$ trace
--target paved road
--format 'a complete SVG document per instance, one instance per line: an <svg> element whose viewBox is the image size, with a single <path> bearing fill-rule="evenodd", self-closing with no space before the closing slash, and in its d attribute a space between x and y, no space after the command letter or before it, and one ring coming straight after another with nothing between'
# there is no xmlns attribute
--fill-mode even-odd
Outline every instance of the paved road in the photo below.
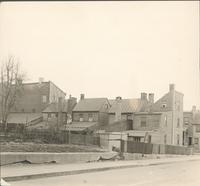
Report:
<svg viewBox="0 0 200 186"><path fill-rule="evenodd" d="M77 186L114 186L112 185L119 186L200 186L200 161L186 161L184 162L179 162L171 164L158 165L152 166L143 167L131 168L116 170L112 170L101 172L82 174L78 175L64 176L59 177L38 179L32 180L13 182L11 182L11 186L72 186L70 185Z"/></svg>

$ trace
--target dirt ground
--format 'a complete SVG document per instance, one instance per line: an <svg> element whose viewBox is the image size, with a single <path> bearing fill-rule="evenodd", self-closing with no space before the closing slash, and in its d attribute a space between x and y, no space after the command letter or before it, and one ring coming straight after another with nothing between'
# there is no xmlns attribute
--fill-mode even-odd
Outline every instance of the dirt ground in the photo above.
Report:
<svg viewBox="0 0 200 186"><path fill-rule="evenodd" d="M94 146L73 145L65 144L41 144L28 142L26 143L7 142L1 142L0 145L0 151L3 152L58 152L56 153L63 152L99 152L106 151L101 148Z"/></svg>

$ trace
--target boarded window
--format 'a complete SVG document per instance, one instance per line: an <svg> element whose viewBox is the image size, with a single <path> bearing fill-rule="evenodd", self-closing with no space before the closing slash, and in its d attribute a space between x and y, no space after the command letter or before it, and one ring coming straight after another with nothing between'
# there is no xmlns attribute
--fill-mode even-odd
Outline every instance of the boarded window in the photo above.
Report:
<svg viewBox="0 0 200 186"><path fill-rule="evenodd" d="M164 117L165 126L167 126L167 116Z"/></svg>
<svg viewBox="0 0 200 186"><path fill-rule="evenodd" d="M42 102L45 103L47 102L47 97L48 96L44 95L42 97Z"/></svg>
<svg viewBox="0 0 200 186"><path fill-rule="evenodd" d="M83 116L83 114L79 114L79 120L80 122L84 121Z"/></svg>
<svg viewBox="0 0 200 186"><path fill-rule="evenodd" d="M167 144L167 135L165 133L164 138L164 144Z"/></svg>
<svg viewBox="0 0 200 186"><path fill-rule="evenodd" d="M141 137L133 137L133 141L136 142L140 142L141 141Z"/></svg>
<svg viewBox="0 0 200 186"><path fill-rule="evenodd" d="M194 138L194 144L197 144L198 146L199 142L199 138Z"/></svg>
<svg viewBox="0 0 200 186"><path fill-rule="evenodd" d="M180 143L180 137L178 133L177 138L177 145L181 144Z"/></svg>
<svg viewBox="0 0 200 186"><path fill-rule="evenodd" d="M90 113L88 115L88 121L91 122L93 121L93 115L94 114Z"/></svg>
<svg viewBox="0 0 200 186"><path fill-rule="evenodd" d="M181 127L180 126L180 118L177 118L177 128Z"/></svg>
<svg viewBox="0 0 200 186"><path fill-rule="evenodd" d="M141 117L141 127L146 127L146 117Z"/></svg>
<svg viewBox="0 0 200 186"><path fill-rule="evenodd" d="M196 132L200 132L200 125L196 125Z"/></svg>
<svg viewBox="0 0 200 186"><path fill-rule="evenodd" d="M132 120L132 115L130 114L127 115L127 120Z"/></svg>
<svg viewBox="0 0 200 186"><path fill-rule="evenodd" d="M189 124L189 118L188 117L184 117L184 124L187 125Z"/></svg>

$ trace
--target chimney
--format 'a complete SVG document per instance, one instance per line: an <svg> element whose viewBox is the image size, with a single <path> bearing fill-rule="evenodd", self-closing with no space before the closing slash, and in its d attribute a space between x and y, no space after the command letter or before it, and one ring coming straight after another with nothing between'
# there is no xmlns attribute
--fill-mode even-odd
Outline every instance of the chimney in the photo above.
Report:
<svg viewBox="0 0 200 186"><path fill-rule="evenodd" d="M82 100L86 97L85 96L84 94L80 94L80 100Z"/></svg>
<svg viewBox="0 0 200 186"><path fill-rule="evenodd" d="M22 85L23 80L20 78L16 80L16 84L21 85Z"/></svg>
<svg viewBox="0 0 200 186"><path fill-rule="evenodd" d="M196 107L194 104L192 107L192 115L193 121L195 119Z"/></svg>
<svg viewBox="0 0 200 186"><path fill-rule="evenodd" d="M149 93L149 102L153 104L154 102L154 93Z"/></svg>
<svg viewBox="0 0 200 186"><path fill-rule="evenodd" d="M42 84L40 83L44 82L44 78L42 77L39 78L39 83Z"/></svg>
<svg viewBox="0 0 200 186"><path fill-rule="evenodd" d="M121 103L122 105L121 101L122 103L122 99L119 95L117 98L116 96L116 106L115 117L115 121L120 121L121 119Z"/></svg>
<svg viewBox="0 0 200 186"><path fill-rule="evenodd" d="M194 104L192 107L192 112L196 112L196 106Z"/></svg>
<svg viewBox="0 0 200 186"><path fill-rule="evenodd" d="M147 100L147 93L142 92L141 95L141 100Z"/></svg>
<svg viewBox="0 0 200 186"><path fill-rule="evenodd" d="M68 114L72 114L73 107L74 107L77 102L77 99L73 97L70 95L68 101L67 99L68 105Z"/></svg>
<svg viewBox="0 0 200 186"><path fill-rule="evenodd" d="M170 84L169 86L169 90L170 92L175 90L175 84Z"/></svg>
<svg viewBox="0 0 200 186"><path fill-rule="evenodd" d="M118 96L117 98L116 96L116 100L118 100L118 101L123 99L121 98L123 97Z"/></svg>

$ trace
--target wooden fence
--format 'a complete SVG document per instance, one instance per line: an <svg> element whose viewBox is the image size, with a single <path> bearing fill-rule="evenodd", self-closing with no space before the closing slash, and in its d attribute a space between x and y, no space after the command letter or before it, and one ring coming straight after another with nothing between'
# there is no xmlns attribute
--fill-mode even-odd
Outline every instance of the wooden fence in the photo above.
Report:
<svg viewBox="0 0 200 186"><path fill-rule="evenodd" d="M190 148L182 146L164 145L158 144L144 143L140 142L126 141L122 140L121 143L121 151L123 152L134 153L151 154L171 154L184 155L188 155L193 153L192 148Z"/></svg>

